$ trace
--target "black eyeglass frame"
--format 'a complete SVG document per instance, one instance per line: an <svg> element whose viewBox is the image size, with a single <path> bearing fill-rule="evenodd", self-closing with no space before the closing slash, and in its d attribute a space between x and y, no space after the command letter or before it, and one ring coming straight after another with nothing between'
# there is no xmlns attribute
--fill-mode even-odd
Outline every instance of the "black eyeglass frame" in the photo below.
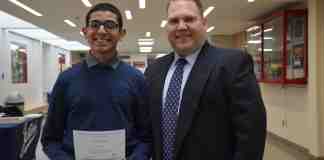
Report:
<svg viewBox="0 0 324 160"><path fill-rule="evenodd" d="M97 20L91 20L88 25L88 27L94 29L99 30L101 26L104 26L104 28L107 32L107 30L112 31L114 31L118 29L120 30L119 28L119 24L112 20L101 21Z"/></svg>

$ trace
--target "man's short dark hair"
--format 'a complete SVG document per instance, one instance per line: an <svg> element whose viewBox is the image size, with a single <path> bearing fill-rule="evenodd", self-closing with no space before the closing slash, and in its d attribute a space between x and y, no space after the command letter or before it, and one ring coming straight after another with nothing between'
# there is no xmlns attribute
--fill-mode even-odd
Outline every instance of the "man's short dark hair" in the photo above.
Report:
<svg viewBox="0 0 324 160"><path fill-rule="evenodd" d="M171 2L180 1L191 1L195 3L199 10L201 16L203 17L203 6L200 0L169 0L167 4L167 8L166 8L168 12L169 7Z"/></svg>
<svg viewBox="0 0 324 160"><path fill-rule="evenodd" d="M88 27L91 14L94 12L99 11L107 11L111 12L117 16L117 20L119 29L119 31L121 31L123 27L123 23L122 16L120 11L117 7L112 4L108 3L98 3L89 10L86 16L86 27Z"/></svg>

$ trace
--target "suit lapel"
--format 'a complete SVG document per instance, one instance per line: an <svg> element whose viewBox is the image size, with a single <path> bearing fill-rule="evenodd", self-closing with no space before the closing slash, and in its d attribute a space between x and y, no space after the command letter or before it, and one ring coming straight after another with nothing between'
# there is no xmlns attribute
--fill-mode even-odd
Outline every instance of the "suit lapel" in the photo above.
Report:
<svg viewBox="0 0 324 160"><path fill-rule="evenodd" d="M162 101L163 89L165 81L166 76L170 66L174 58L174 54L170 54L165 57L161 59L159 66L161 66L161 68L160 68L155 71L156 75L153 79L154 83L152 84L155 84L153 89L152 92L154 100L152 108L153 128L153 132L155 138L156 136L155 148L157 155L157 159L161 159L162 152L160 151L162 150L161 146L162 142L161 138L161 127L160 129L161 123L161 119Z"/></svg>
<svg viewBox="0 0 324 160"><path fill-rule="evenodd" d="M192 69L185 86L182 97L182 101L181 105L180 112L177 124L176 136L175 149L175 156L177 157L182 144L184 138L190 127L197 108L205 85L208 79L211 70L213 66L209 57L210 54L216 54L214 53L208 53L209 47L210 47L208 43L205 43Z"/></svg>

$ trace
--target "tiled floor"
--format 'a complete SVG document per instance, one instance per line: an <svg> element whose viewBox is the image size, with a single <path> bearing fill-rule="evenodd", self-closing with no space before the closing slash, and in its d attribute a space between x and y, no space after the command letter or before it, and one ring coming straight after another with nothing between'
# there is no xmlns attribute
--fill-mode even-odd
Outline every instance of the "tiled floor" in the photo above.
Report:
<svg viewBox="0 0 324 160"><path fill-rule="evenodd" d="M264 155L264 160L311 160L311 159L305 152L298 148L285 142L274 136L269 135L268 137ZM48 160L48 159L41 149L41 145L38 145L37 151L37 159L35 160Z"/></svg>
<svg viewBox="0 0 324 160"><path fill-rule="evenodd" d="M265 150L264 156L264 160L312 160L312 158L308 155L306 150L298 147L275 136L268 134L266 147Z"/></svg>

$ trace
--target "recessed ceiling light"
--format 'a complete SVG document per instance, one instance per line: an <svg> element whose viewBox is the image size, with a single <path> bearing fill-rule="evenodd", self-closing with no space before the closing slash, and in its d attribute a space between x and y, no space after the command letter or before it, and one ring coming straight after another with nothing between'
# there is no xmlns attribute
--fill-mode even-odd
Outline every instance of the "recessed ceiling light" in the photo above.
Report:
<svg viewBox="0 0 324 160"><path fill-rule="evenodd" d="M141 53L151 53L153 51L151 50L140 50Z"/></svg>
<svg viewBox="0 0 324 160"><path fill-rule="evenodd" d="M81 0L86 7L92 7L92 4L88 1L90 0Z"/></svg>
<svg viewBox="0 0 324 160"><path fill-rule="evenodd" d="M153 51L151 50L140 50L141 53L151 53Z"/></svg>
<svg viewBox="0 0 324 160"><path fill-rule="evenodd" d="M249 3L251 3L255 1L256 0L248 0Z"/></svg>
<svg viewBox="0 0 324 160"><path fill-rule="evenodd" d="M264 37L264 40L273 40L273 38L271 37Z"/></svg>
<svg viewBox="0 0 324 160"><path fill-rule="evenodd" d="M144 9L146 6L146 1L144 0L139 0L139 7L140 9Z"/></svg>
<svg viewBox="0 0 324 160"><path fill-rule="evenodd" d="M137 42L151 42L155 40L151 38L141 38L137 40L139 41Z"/></svg>
<svg viewBox="0 0 324 160"><path fill-rule="evenodd" d="M152 46L154 43L154 39L150 38L141 38L143 39L138 39L138 45L141 46Z"/></svg>
<svg viewBox="0 0 324 160"><path fill-rule="evenodd" d="M250 32L261 28L258 26L253 26L249 28L245 31Z"/></svg>
<svg viewBox="0 0 324 160"><path fill-rule="evenodd" d="M130 10L125 10L125 14L127 19L130 20L133 18Z"/></svg>
<svg viewBox="0 0 324 160"><path fill-rule="evenodd" d="M64 22L68 24L68 25L72 27L76 27L77 25L71 21L67 19L65 19Z"/></svg>
<svg viewBox="0 0 324 160"><path fill-rule="evenodd" d="M138 44L140 46L150 46L154 44L154 41L146 41L148 42L143 41L139 41Z"/></svg>
<svg viewBox="0 0 324 160"><path fill-rule="evenodd" d="M246 43L251 44L260 44L261 42L261 40L250 40Z"/></svg>
<svg viewBox="0 0 324 160"><path fill-rule="evenodd" d="M139 47L139 51L145 53L152 52L152 47Z"/></svg>
<svg viewBox="0 0 324 160"><path fill-rule="evenodd" d="M166 20L162 20L160 27L163 28L166 26L167 22Z"/></svg>
<svg viewBox="0 0 324 160"><path fill-rule="evenodd" d="M207 32L211 32L215 27L213 25L211 28L210 26L207 30Z"/></svg>
<svg viewBox="0 0 324 160"><path fill-rule="evenodd" d="M143 53L148 53L152 52L152 49L140 49L139 51Z"/></svg>
<svg viewBox="0 0 324 160"><path fill-rule="evenodd" d="M264 32L270 32L274 29L272 28L267 28L269 29L265 29Z"/></svg>
<svg viewBox="0 0 324 160"><path fill-rule="evenodd" d="M151 32L146 32L146 37L151 37Z"/></svg>
<svg viewBox="0 0 324 160"><path fill-rule="evenodd" d="M273 50L274 49L270 49L264 48L266 49L263 49L264 52L272 52ZM262 51L262 49L263 48L258 48L258 51Z"/></svg>
<svg viewBox="0 0 324 160"><path fill-rule="evenodd" d="M203 15L205 17L211 13L214 9L216 7L213 6L208 7L204 12Z"/></svg>
<svg viewBox="0 0 324 160"><path fill-rule="evenodd" d="M36 16L44 16L42 14L38 12L24 4L16 0L9 0L9 1L22 8Z"/></svg>
<svg viewBox="0 0 324 160"><path fill-rule="evenodd" d="M152 47L140 47L141 50L152 50Z"/></svg>

